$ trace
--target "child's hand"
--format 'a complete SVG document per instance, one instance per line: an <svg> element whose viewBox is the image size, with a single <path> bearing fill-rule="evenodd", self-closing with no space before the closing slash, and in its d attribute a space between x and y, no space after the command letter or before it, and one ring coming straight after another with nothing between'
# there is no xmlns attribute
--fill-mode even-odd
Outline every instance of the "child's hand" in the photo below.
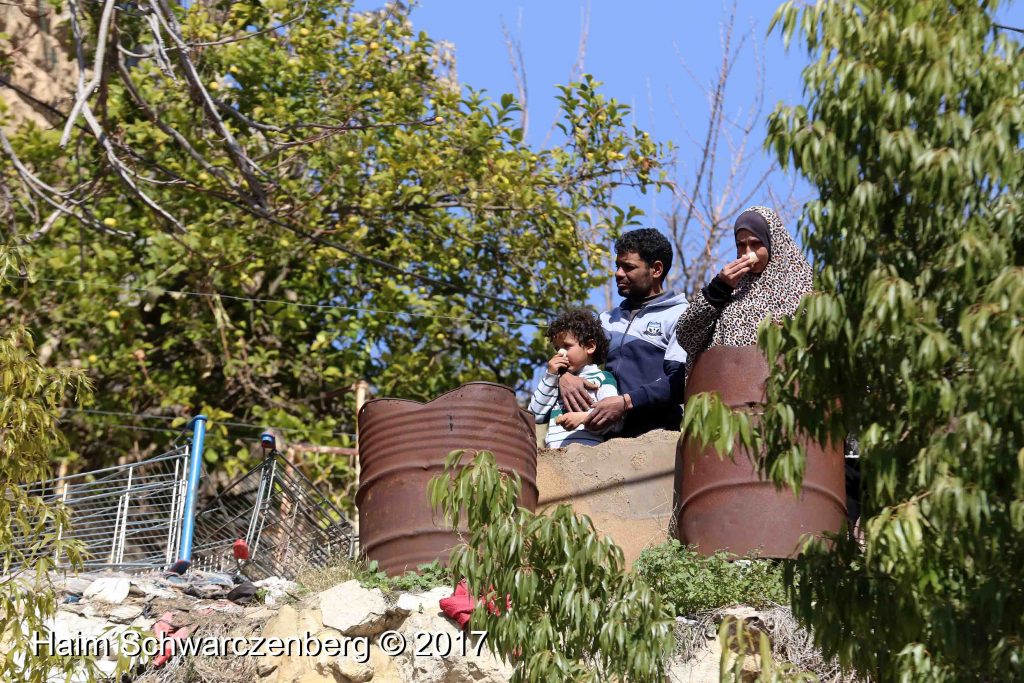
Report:
<svg viewBox="0 0 1024 683"><path fill-rule="evenodd" d="M568 369L569 365L568 357L559 352L554 355L547 363L547 372L551 374L557 374Z"/></svg>
<svg viewBox="0 0 1024 683"><path fill-rule="evenodd" d="M589 413L587 412L570 412L561 414L556 420L556 424L569 431L575 430L586 421Z"/></svg>

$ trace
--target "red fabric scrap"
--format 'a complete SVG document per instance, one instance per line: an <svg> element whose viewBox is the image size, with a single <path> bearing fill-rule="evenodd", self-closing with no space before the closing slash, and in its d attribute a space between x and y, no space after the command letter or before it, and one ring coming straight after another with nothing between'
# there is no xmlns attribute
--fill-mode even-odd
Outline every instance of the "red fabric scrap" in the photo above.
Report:
<svg viewBox="0 0 1024 683"><path fill-rule="evenodd" d="M440 599L439 606L444 613L458 624L461 629L465 629L477 604L478 599L469 594L466 580L464 579L458 583L453 594L449 597ZM487 610L494 616L500 616L502 610L496 603L496 595L492 585L486 599L480 597L479 601L485 601ZM511 610L511 600L510 595L506 595L506 603L505 610Z"/></svg>
<svg viewBox="0 0 1024 683"><path fill-rule="evenodd" d="M188 637L192 630L191 626L174 627L172 623L174 614L166 611L153 626L153 632L159 641L164 642L161 652L155 656L152 663L154 668L158 668L171 659L174 652L173 641L181 641Z"/></svg>

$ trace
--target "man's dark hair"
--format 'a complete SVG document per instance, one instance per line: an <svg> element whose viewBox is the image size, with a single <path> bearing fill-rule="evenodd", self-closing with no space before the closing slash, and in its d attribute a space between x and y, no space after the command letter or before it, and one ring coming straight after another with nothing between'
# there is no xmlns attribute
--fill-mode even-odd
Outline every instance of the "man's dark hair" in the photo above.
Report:
<svg viewBox="0 0 1024 683"><path fill-rule="evenodd" d="M671 244L665 236L654 228L641 228L622 234L615 244L616 254L637 253L644 262L650 267L656 261L661 261L663 265L663 274L661 280L663 281L672 264L673 254Z"/></svg>
<svg viewBox="0 0 1024 683"><path fill-rule="evenodd" d="M552 321L548 329L548 339L553 342L558 335L565 333L571 334L581 345L585 346L592 343L596 346L594 351L591 355L591 361L595 364L603 364L607 358L609 347L609 341L599 319L594 312L588 309L581 308L567 311L562 313Z"/></svg>

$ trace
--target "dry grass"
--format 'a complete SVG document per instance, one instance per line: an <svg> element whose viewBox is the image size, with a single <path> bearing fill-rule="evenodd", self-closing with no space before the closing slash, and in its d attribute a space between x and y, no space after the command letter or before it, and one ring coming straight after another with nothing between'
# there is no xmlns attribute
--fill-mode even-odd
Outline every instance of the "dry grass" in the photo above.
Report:
<svg viewBox="0 0 1024 683"><path fill-rule="evenodd" d="M821 683L856 683L861 680L851 673L843 672L837 659L826 661L814 644L812 635L806 630L800 627L789 608L780 605L763 611L762 617L772 644L772 653L776 660L789 662L802 670L816 674Z"/></svg>
<svg viewBox="0 0 1024 683"><path fill-rule="evenodd" d="M135 683L250 683L258 679L257 664L260 658L252 656L213 657L201 655L193 656L177 656L159 669L149 668L139 677L135 679ZM260 624L247 624L245 619L236 615L202 615L201 619L190 617L188 621L196 623L197 629L193 635L203 639L221 638L229 636L250 636L260 629Z"/></svg>
<svg viewBox="0 0 1024 683"><path fill-rule="evenodd" d="M673 656L678 657L685 661L689 661L695 658L700 652L708 647L708 639L717 637L717 630L714 619L715 612L707 612L696 615L695 623L690 623L677 621L674 631L676 646Z"/></svg>
<svg viewBox="0 0 1024 683"><path fill-rule="evenodd" d="M760 621L755 628L766 633L771 643L772 656L776 662L790 663L795 669L815 674L821 683L868 683L863 679L858 679L854 674L842 671L837 660L826 661L814 644L812 635L799 625L788 607L777 605L759 611ZM685 661L691 660L708 647L709 640L718 639L718 627L727 608L699 613L693 624L677 622L675 630L676 648L674 655Z"/></svg>
<svg viewBox="0 0 1024 683"><path fill-rule="evenodd" d="M346 556L337 556L323 566L314 566L307 563L300 567L296 575L295 581L303 592L318 593L350 580L359 578L365 571L360 561L351 559Z"/></svg>

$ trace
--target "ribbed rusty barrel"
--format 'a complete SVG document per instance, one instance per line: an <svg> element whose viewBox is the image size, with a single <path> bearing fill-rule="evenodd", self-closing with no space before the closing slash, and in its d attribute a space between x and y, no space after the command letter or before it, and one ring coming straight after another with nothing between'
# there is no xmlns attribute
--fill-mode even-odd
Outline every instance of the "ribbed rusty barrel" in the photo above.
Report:
<svg viewBox="0 0 1024 683"><path fill-rule="evenodd" d="M518 473L522 481L520 505L535 510L538 497L536 483L537 449L533 417L518 406L514 392L506 386L484 382L466 384L427 403L406 400L381 398L366 402L359 414L359 454L361 469L357 500L359 511L360 543L364 553L391 576L436 560L446 563L449 550L459 542L455 534L444 528L440 516L435 523L427 496L427 484L435 476L443 473L445 458L452 450L491 450L501 471Z"/></svg>
<svg viewBox="0 0 1024 683"><path fill-rule="evenodd" d="M722 549L738 555L755 552L764 557L780 558L794 556L803 535L839 530L846 516L844 465L840 443L826 449L815 443L806 443L807 461L803 486L798 500L789 489L777 490L771 482L760 480L749 452L737 445L733 459L719 457L711 443L703 450L695 440L681 440L676 463L675 493L677 514L676 534L683 543L695 545L705 555ZM687 381L686 397L701 392L717 391L724 403L735 409L756 409L765 400L764 385L768 375L767 361L755 345L742 347L715 347L703 353L695 364Z"/></svg>

